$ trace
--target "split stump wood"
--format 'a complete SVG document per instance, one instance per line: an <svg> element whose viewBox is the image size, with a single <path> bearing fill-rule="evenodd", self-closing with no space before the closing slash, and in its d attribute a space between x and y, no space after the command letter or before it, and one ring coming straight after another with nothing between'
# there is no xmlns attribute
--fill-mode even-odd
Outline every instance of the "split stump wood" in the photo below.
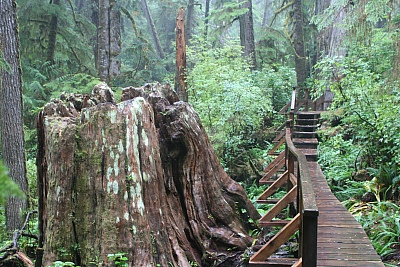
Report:
<svg viewBox="0 0 400 267"><path fill-rule="evenodd" d="M198 116L189 104L181 101L168 85L151 84L140 88L130 87L123 89L121 103L116 104L111 90L103 83L94 88L92 95L62 95L60 100L52 100L37 117L38 138L39 142L37 163L38 167L39 209L39 245L44 248L43 265L47 266L56 260L71 261L80 266L112 265L106 255L114 253L125 253L130 266L175 266L188 267L195 262L200 266L211 266L225 262L229 266L229 258L250 246L253 240L247 233L250 227L249 219L257 220L259 215L240 185L229 177L220 165Z"/></svg>

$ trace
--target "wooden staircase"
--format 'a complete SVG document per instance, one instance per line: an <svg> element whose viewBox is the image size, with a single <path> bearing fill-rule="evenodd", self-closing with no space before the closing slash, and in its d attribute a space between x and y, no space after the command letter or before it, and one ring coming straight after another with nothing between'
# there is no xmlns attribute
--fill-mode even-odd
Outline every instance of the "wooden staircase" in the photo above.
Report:
<svg viewBox="0 0 400 267"><path fill-rule="evenodd" d="M317 149L318 143L316 130L318 126L318 122L320 117L321 111L312 111L314 112L308 111L310 112L297 112L295 115L295 122L294 127L293 125L294 130L292 134L293 140L294 145L306 156L307 161L317 161Z"/></svg>

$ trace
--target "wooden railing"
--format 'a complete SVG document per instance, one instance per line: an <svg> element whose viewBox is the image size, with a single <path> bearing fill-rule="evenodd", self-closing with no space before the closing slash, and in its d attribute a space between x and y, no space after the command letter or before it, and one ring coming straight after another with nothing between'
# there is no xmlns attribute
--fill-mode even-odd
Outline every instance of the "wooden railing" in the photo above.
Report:
<svg viewBox="0 0 400 267"><path fill-rule="evenodd" d="M268 171L260 181L260 183L267 183L276 171L286 164L286 171L266 189L257 201L261 203L268 203L269 197L273 195L277 189L286 184L288 187L287 194L274 205L259 221L261 226L275 226L279 225L284 226L278 233L250 258L249 266L272 266L276 264L292 266L304 266L311 267L316 266L317 260L317 240L318 214L318 209L306 157L296 148L292 140L292 134L294 123L294 113L296 109L296 90L293 90L292 99L290 106L289 119L286 123L286 127L285 134L282 138L286 146L285 151L277 157L275 161L266 168ZM271 255L297 231L299 231L299 258L295 260L291 258L277 258L269 259ZM296 213L293 219L289 220L273 220L289 203L295 203L296 209Z"/></svg>
<svg viewBox="0 0 400 267"><path fill-rule="evenodd" d="M289 120L287 123L291 125L286 129L286 149L288 166L287 167L289 175L292 174L298 178L298 195L297 210L299 211L301 224L300 229L300 240L299 242L300 246L299 251L304 266L316 266L317 252L317 240L318 214L318 208L316 202L315 194L313 189L311 177L306 158L293 144L291 136L292 136L291 132L293 128L293 120Z"/></svg>
<svg viewBox="0 0 400 267"><path fill-rule="evenodd" d="M326 110L331 104L333 100L333 94L329 89L321 96L315 100L312 100L310 97L309 88L301 87L293 87L293 91L296 97L300 91L302 93L301 100L297 97L296 101L290 101L277 113L282 114L288 114L292 109L295 113L300 110L307 111L311 110L318 111ZM293 98L293 93L292 96Z"/></svg>

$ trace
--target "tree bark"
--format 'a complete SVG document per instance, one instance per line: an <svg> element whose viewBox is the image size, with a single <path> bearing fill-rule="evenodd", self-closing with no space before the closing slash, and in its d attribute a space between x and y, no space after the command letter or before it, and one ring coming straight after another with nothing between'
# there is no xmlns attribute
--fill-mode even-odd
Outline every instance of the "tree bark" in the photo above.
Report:
<svg viewBox="0 0 400 267"><path fill-rule="evenodd" d="M317 50L318 59L324 56L328 56L332 57L339 56L344 56L346 52L343 45L343 41L346 36L346 29L342 26L340 26L347 12L347 5L337 9L333 15L335 19L333 23L320 31L318 38L318 52ZM321 0L316 0L316 14L320 15L324 13L327 8L331 5L332 1L328 0L319 1Z"/></svg>
<svg viewBox="0 0 400 267"><path fill-rule="evenodd" d="M97 35L96 33L92 36L91 41L92 46L93 44L93 52L95 64L95 69L99 71L99 46L98 48L99 43L98 39L99 35L99 0L90 0L90 6L92 7L90 10L90 18L91 22L96 26Z"/></svg>
<svg viewBox="0 0 400 267"><path fill-rule="evenodd" d="M48 42L47 51L47 55L46 60L50 62L52 65L54 62L54 58L56 46L56 42L58 23L58 15L56 11L51 17L49 28ZM59 6L60 4L60 0L54 0L52 5Z"/></svg>
<svg viewBox="0 0 400 267"><path fill-rule="evenodd" d="M193 0L189 0L188 2L187 11L187 15L185 31L185 39L188 46L190 43L190 41L193 35L194 19L194 13L195 1Z"/></svg>
<svg viewBox="0 0 400 267"><path fill-rule="evenodd" d="M273 16L272 1L273 0L265 0L264 10L262 24L262 28L266 28L267 27L268 23ZM315 0L317 1L319 0Z"/></svg>
<svg viewBox="0 0 400 267"><path fill-rule="evenodd" d="M244 15L240 16L239 20L240 24L240 36L241 44L244 48L244 55L248 60L251 66L251 69L254 70L257 68L255 48L254 33L254 29L252 9L252 0L239 0L240 3L242 3L241 8L246 8L249 10Z"/></svg>
<svg viewBox="0 0 400 267"><path fill-rule="evenodd" d="M181 7L178 12L176 23L176 65L175 86L175 90L178 94L181 100L187 102L188 100L188 95L186 89L186 53L185 32L184 13L184 9L185 8Z"/></svg>
<svg viewBox="0 0 400 267"><path fill-rule="evenodd" d="M141 0L142 8L149 26L150 31L156 48L157 53L162 60L165 56L164 51L161 45L159 37L152 17L146 0Z"/></svg>
<svg viewBox="0 0 400 267"><path fill-rule="evenodd" d="M302 5L302 0L296 0L293 6L293 19L295 23L294 26L293 41L295 57L295 68L297 79L297 86L303 87L307 77L309 76L307 67L306 66L306 60L304 48L303 20Z"/></svg>
<svg viewBox="0 0 400 267"><path fill-rule="evenodd" d="M120 74L121 61L117 57L121 51L121 23L120 12L116 5L116 0L99 0L99 11L98 40L98 65L97 63L99 78L103 81L108 82Z"/></svg>
<svg viewBox="0 0 400 267"><path fill-rule="evenodd" d="M204 33L206 40L208 35L209 19L210 4L210 0L206 0L205 13L205 33Z"/></svg>
<svg viewBox="0 0 400 267"><path fill-rule="evenodd" d="M2 158L9 170L9 176L19 185L23 192L28 193L28 185L26 175L26 164L24 146L24 136L22 112L22 74L20 65L19 50L19 45L16 10L16 2L11 0L0 0L0 49L3 58L11 69L1 69L0 92L1 131L2 145ZM27 200L19 199L11 197L6 205L6 225L8 230L20 229L23 223L21 212L27 210Z"/></svg>
<svg viewBox="0 0 400 267"><path fill-rule="evenodd" d="M79 265L86 266L90 263L112 265L106 254L122 252L129 257L129 266L191 266L190 262L197 262L199 266L211 266L213 262L226 261L229 267L229 258L252 244L252 238L247 235L249 217L257 220L259 216L240 185L228 177L219 163L198 117L190 105L178 101L177 95L166 86L149 85L141 88L130 87L123 89L123 102L117 105L108 102L113 100L100 97L80 100L78 96L68 97L72 102L49 103L38 117L38 134L42 136L39 143L39 180L44 180L44 190L39 191L45 204L41 216L44 223L43 233L45 248L45 266L56 260L73 261ZM107 102L82 110L83 103ZM112 91L103 87L103 92Z"/></svg>

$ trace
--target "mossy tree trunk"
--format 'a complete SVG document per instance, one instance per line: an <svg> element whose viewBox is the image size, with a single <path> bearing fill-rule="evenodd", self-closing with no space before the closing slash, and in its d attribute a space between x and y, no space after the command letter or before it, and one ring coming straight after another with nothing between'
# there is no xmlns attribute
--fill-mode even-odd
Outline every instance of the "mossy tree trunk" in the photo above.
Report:
<svg viewBox="0 0 400 267"><path fill-rule="evenodd" d="M250 227L249 218L257 219L259 215L247 197L242 187L230 178L221 167L198 117L190 105L184 102L176 102L179 98L168 88L157 85L140 88L124 88L123 93L123 102L114 105L111 90L103 86L100 90L95 90L99 96L64 96L65 101L49 103L38 118L39 148L38 159L40 200L42 204L40 211L41 234L44 244L44 265L48 265L55 260L73 261L79 265L102 264L111 265L106 254L122 252L127 254L130 266L189 266L195 261L201 266L212 266L219 261L230 267L230 259L250 246L253 240L247 233Z"/></svg>

